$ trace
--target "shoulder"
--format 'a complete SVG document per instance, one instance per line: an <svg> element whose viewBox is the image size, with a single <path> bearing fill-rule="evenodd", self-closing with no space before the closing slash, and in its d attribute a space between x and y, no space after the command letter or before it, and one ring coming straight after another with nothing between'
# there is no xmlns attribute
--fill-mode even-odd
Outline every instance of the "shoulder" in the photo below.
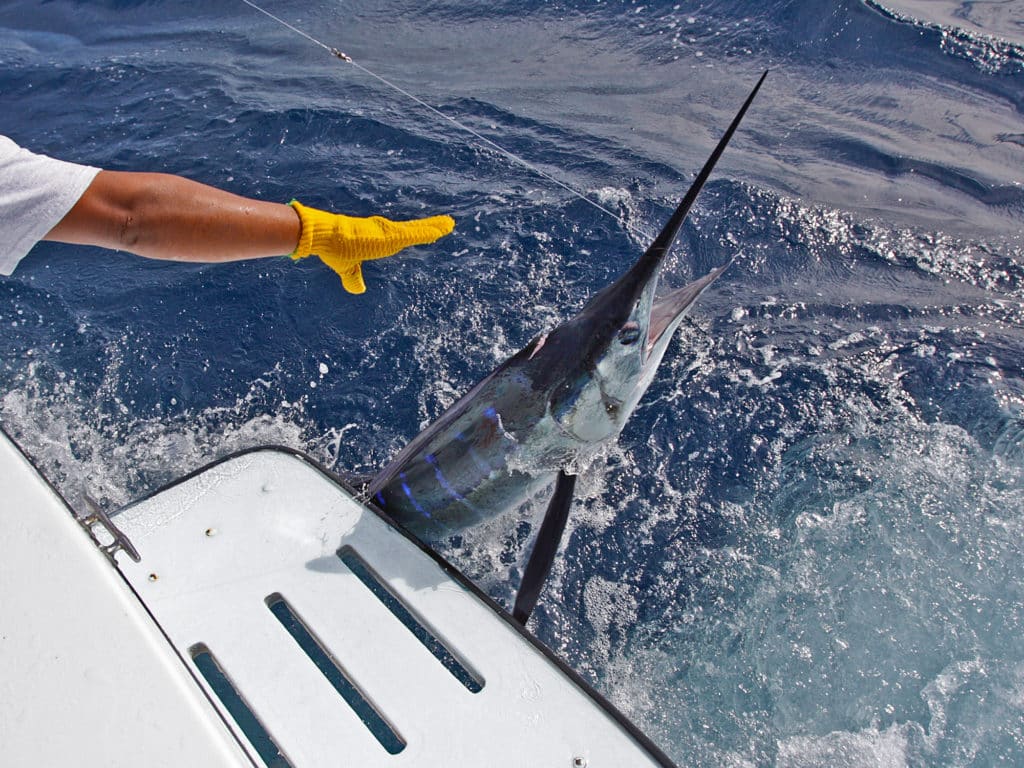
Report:
<svg viewBox="0 0 1024 768"><path fill-rule="evenodd" d="M68 162L29 151L5 136L0 136L0 274L9 274L21 258L60 221L79 199L100 170L94 167Z"/></svg>
<svg viewBox="0 0 1024 768"><path fill-rule="evenodd" d="M16 183L21 179L27 179L39 173L51 173L57 169L61 161L44 155L34 153L22 147L7 136L0 135L0 179L6 184Z"/></svg>
<svg viewBox="0 0 1024 768"><path fill-rule="evenodd" d="M0 135L0 169L9 169L13 167L29 167L36 165L52 166L63 162L51 157L33 152L24 148L5 135Z"/></svg>
<svg viewBox="0 0 1024 768"><path fill-rule="evenodd" d="M80 186L82 178L87 177L90 181L98 169L35 153L24 148L8 137L0 134L0 185L10 188L23 185L54 187L60 188L67 185Z"/></svg>
<svg viewBox="0 0 1024 768"><path fill-rule="evenodd" d="M23 151L20 146L8 137L4 135L0 135L0 163L8 162L16 158L19 153Z"/></svg>

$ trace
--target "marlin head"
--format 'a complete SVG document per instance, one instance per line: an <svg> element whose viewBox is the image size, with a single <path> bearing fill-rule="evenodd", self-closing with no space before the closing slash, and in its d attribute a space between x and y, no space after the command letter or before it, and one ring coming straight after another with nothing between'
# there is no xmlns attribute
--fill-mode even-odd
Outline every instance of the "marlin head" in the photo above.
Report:
<svg viewBox="0 0 1024 768"><path fill-rule="evenodd" d="M731 261L701 278L662 297L654 297L659 277L657 271L642 282L636 279L636 266L593 298L576 317L539 339L532 345L537 371L534 383L549 380L549 413L564 432L580 443L599 443L618 435L651 382L669 344L687 311L703 291L727 269ZM578 353L570 356L565 353L570 347Z"/></svg>
<svg viewBox="0 0 1024 768"><path fill-rule="evenodd" d="M538 379L547 378L551 384L550 413L564 431L582 443L600 442L618 434L648 387L674 333L686 311L702 292L724 272L731 261L696 281L657 299L656 292L661 268L692 205L763 82L767 72L760 79L668 222L646 252L624 275L594 296L578 315L529 346L531 360L538 360Z"/></svg>

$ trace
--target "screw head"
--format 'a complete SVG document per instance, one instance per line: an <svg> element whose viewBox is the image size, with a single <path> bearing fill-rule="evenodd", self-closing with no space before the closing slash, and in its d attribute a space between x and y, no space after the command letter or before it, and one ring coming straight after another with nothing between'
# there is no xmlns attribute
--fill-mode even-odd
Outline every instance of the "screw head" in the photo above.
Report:
<svg viewBox="0 0 1024 768"><path fill-rule="evenodd" d="M573 768L587 768L588 763L585 757L579 756L574 757L572 762Z"/></svg>

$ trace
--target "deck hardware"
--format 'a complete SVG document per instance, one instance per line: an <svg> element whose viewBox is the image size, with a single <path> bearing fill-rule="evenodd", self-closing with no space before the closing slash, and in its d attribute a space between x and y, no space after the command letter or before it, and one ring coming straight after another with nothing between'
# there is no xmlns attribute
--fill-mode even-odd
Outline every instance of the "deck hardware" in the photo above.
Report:
<svg viewBox="0 0 1024 768"><path fill-rule="evenodd" d="M115 555L118 551L124 551L134 562L140 562L141 558L137 550L127 537L111 520L107 514L100 506L88 493L84 491L83 496L89 514L83 516L72 510L74 517L100 550L105 555L112 565L117 566ZM109 544L102 544L94 530L95 525L101 525L113 539Z"/></svg>
<svg viewBox="0 0 1024 768"><path fill-rule="evenodd" d="M205 534L207 537L211 537L215 536L218 532L216 528L210 527L205 530Z"/></svg>
<svg viewBox="0 0 1024 768"><path fill-rule="evenodd" d="M573 758L572 764L573 768L587 768L588 763L585 757L577 756Z"/></svg>

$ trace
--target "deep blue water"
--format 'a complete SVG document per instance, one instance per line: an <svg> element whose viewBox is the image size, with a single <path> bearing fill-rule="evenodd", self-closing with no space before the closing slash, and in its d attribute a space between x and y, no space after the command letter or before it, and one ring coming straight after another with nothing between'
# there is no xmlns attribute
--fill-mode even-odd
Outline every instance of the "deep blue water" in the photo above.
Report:
<svg viewBox="0 0 1024 768"><path fill-rule="evenodd" d="M582 475L565 555L537 612L536 632L633 717L680 764L723 766L1024 766L1024 243L1024 2L811 2L377 2L285 4L268 0L266 7L613 210L637 228L657 231L763 68L772 74L689 221L666 281L677 285L739 253L736 264L698 304L621 441ZM0 131L34 150L111 169L172 172L262 198L400 218L448 211L458 220L454 236L367 268L368 294L349 297L322 264L281 259L216 266L166 264L90 249L41 244L0 288L0 418L74 504L86 489L113 508L232 450L271 441L301 448L339 471L370 472L505 356L579 307L647 245L616 221L235 0L190 4L55 1L0 3ZM443 551L502 602L511 598L536 510L516 510L499 522L450 541Z"/></svg>

